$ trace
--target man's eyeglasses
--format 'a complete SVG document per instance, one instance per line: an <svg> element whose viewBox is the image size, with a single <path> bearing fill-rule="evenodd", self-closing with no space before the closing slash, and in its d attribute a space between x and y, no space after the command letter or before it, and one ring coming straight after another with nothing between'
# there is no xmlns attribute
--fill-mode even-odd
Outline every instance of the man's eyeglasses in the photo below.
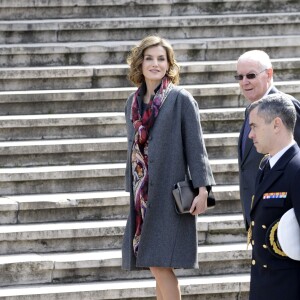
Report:
<svg viewBox="0 0 300 300"><path fill-rule="evenodd" d="M265 71L267 69L262 70L261 72L257 73L249 73L245 75L243 75L239 74L234 76L235 79L239 81L243 80L244 76L245 77L250 80L256 78L257 76L258 75Z"/></svg>

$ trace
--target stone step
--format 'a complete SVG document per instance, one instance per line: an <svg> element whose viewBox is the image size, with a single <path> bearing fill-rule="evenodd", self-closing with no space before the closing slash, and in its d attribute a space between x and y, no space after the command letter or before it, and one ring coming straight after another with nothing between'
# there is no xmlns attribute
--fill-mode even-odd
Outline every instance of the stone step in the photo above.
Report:
<svg viewBox="0 0 300 300"><path fill-rule="evenodd" d="M0 91L0 115L12 115L53 114L75 113L102 112L119 112L124 110L125 102L129 95L137 89L133 87L123 87L121 88L106 88L84 89L45 90L15 91ZM210 108L221 108L246 107L247 103L240 94L238 83L231 83L229 84L215 84L181 85L193 95L201 109ZM275 83L280 90L294 96L300 100L300 81L279 81L280 77ZM274 70L280 76L280 70Z"/></svg>
<svg viewBox="0 0 300 300"><path fill-rule="evenodd" d="M118 65L77 66L29 67L0 68L0 76L2 79L0 85L1 91L33 90L82 89L127 87L130 85L127 79L128 66L123 64ZM234 75L236 72L236 61L198 61L192 62L180 63L180 85L188 85L203 84L231 83L235 82ZM274 81L290 81L298 79L298 75L300 67L300 58L290 58L288 59L276 59L272 60L274 71ZM0 97L7 94L1 92Z"/></svg>
<svg viewBox="0 0 300 300"><path fill-rule="evenodd" d="M23 253L30 253L67 252L93 250L107 250L120 249L125 228L126 220L106 220L103 221L56 222L28 224L4 225L0 225L0 254L3 255ZM225 215L203 215L198 218L197 228L198 232L199 245L206 245L234 243L246 243L246 232L244 226L243 216L240 214L227 214Z"/></svg>
<svg viewBox="0 0 300 300"><path fill-rule="evenodd" d="M109 113L101 112L99 113L51 114L33 115L26 115L0 116L0 122L1 134L0 141L52 139L96 138L121 137L126 136L125 117L123 112L115 112ZM231 108L219 109L205 109L200 111L201 122L203 133L223 133L228 131L230 125L231 132L238 132L244 118L244 108Z"/></svg>
<svg viewBox="0 0 300 300"><path fill-rule="evenodd" d="M110 112L117 112L124 111L125 103L128 96L137 88L127 87L122 88L78 89L50 90L12 91L0 91L0 115L19 115L65 113L75 113Z"/></svg>
<svg viewBox="0 0 300 300"><path fill-rule="evenodd" d="M54 300L61 299L84 300L111 300L115 299L122 300L136 300L140 299L151 300L155 300L155 281L152 279L141 279L139 280L113 281L109 282L106 281L102 282L67 284L55 284L33 285L10 287L3 287L0 291L0 297L4 300ZM244 300L248 299L250 277L248 273L239 273L241 274L211 276L185 277L179 278L179 282L183 296L183 300L188 299L194 300L206 297L202 299L217 299L228 300L237 299Z"/></svg>
<svg viewBox="0 0 300 300"><path fill-rule="evenodd" d="M299 33L300 16L299 12L279 13L239 14L218 15L180 16L131 17L117 18L88 18L84 19L24 20L0 21L0 44L37 43L70 42L97 41L113 40L117 41L141 39L146 36L155 33L170 39L198 38L201 30L201 38L235 36L233 37L246 36L250 37L258 35L262 36L293 35Z"/></svg>
<svg viewBox="0 0 300 300"><path fill-rule="evenodd" d="M0 67L46 66L57 66L111 64L125 64L127 56L132 47L138 43L136 39L131 41L101 41L79 42L42 43L28 44L24 43L20 44L4 44L0 45ZM295 57L295 53L299 53L300 40L298 35L276 35L272 36L238 37L204 38L180 39L169 39L176 54L177 62L190 61L196 61L235 60L245 51L254 48L266 50L273 59L282 57L289 58Z"/></svg>
<svg viewBox="0 0 300 300"><path fill-rule="evenodd" d="M0 224L23 224L32 223L55 222L63 221L108 220L124 219L127 218L129 207L129 194L123 190L118 191L98 191L92 192L70 193L40 194L32 195L33 194L4 196L0 197ZM233 186L233 191L228 193L228 201L232 194L236 193ZM219 196L224 196L225 191Z"/></svg>
<svg viewBox="0 0 300 300"><path fill-rule="evenodd" d="M92 17L90 18L109 17L164 16L199 15L216 14L241 13L251 13L281 12L284 4L284 11L295 12L299 11L299 3L296 1L271 1L267 2L254 0L232 1L227 0L219 1L212 0L184 1L163 0L139 1L131 2L127 0L119 0L115 2L104 0L100 2L96 0L72 0L54 1L32 0L25 1L19 0L2 0L0 3L0 19L27 19L50 18L61 18Z"/></svg>
<svg viewBox="0 0 300 300"><path fill-rule="evenodd" d="M112 113L104 113L68 114L54 114L11 116L0 116L0 126L3 133L1 140L20 140L43 139L72 138L87 138L110 137L120 137L126 134L124 113L120 113L116 112Z"/></svg>
<svg viewBox="0 0 300 300"><path fill-rule="evenodd" d="M154 31L170 37L183 71L181 84L189 84L188 89L193 92L198 102L210 160L218 184L214 189L218 206L198 218L200 270L177 270L182 287L183 299L248 299L250 251L245 249L246 236L239 198L237 162L235 158L237 133L243 120L245 102L232 76L235 72L235 59L246 50L256 48L266 50L278 65L275 80L294 96L300 89L298 74L299 64L294 54L299 52L299 34L297 30L300 4L295 1L219 0L152 0L148 1L68 0L1 0L0 5L0 63L0 91L0 125L2 132L0 146L0 186L1 190L0 209L0 286L0 298L9 300L92 299L155 300L154 281L146 271L130 273L120 271L120 250L128 207L128 194L124 192L124 157L125 135L123 107L128 96L133 90L125 79L127 70L124 64L128 51L153 25ZM222 142L231 156L224 160L226 152L218 152ZM21 160L17 160L22 154L20 149L27 152ZM109 144L108 137L114 137L115 143ZM112 146L118 154L109 152ZM95 153L104 155L97 160ZM27 68L39 65L46 68ZM45 164L47 160L52 161L52 166ZM13 160L16 165L5 165ZM114 154L116 163L111 164Z"/></svg>
<svg viewBox="0 0 300 300"><path fill-rule="evenodd" d="M239 132L243 122L245 109L244 107L240 108L220 108L204 109L200 109L201 126L204 134L209 133L225 133L229 131L232 132Z"/></svg>
<svg viewBox="0 0 300 300"><path fill-rule="evenodd" d="M0 142L0 165L3 167L17 167L42 166L65 165L86 164L109 163L117 163L126 161L127 141L127 137L111 137L107 138L77 139L39 140L17 141ZM223 141L228 147L228 153L233 150L237 138L234 134L230 136L215 135L219 143L208 137L208 139L212 146L212 156L216 156L219 148L223 145ZM224 150L220 149L219 154Z"/></svg>
<svg viewBox="0 0 300 300"><path fill-rule="evenodd" d="M113 164L98 164L55 166L24 167L6 168L0 168L0 183L1 195L37 194L44 193L61 193L91 191L120 190L124 189L125 177L125 163L117 163ZM238 184L238 172L237 159L215 159L210 162L216 183L221 185L228 184Z"/></svg>
<svg viewBox="0 0 300 300"><path fill-rule="evenodd" d="M127 145L127 137L111 137L109 138L79 139L39 140L19 141L8 141L0 142L0 163L1 167L21 167L42 166L65 165L86 164L109 163L117 163L126 161ZM237 152L238 133L222 133L218 134L204 134L205 143L208 153L209 159L226 158L237 158Z"/></svg>
<svg viewBox="0 0 300 300"><path fill-rule="evenodd" d="M2 195L32 194L49 193L77 192L90 191L119 190L124 189L124 184L125 164L121 163L117 163L115 164L98 164L78 165L56 166L8 168L0 169L0 187L3 188L1 192Z"/></svg>
<svg viewBox="0 0 300 300"><path fill-rule="evenodd" d="M22 224L65 221L96 220L115 220L126 219L129 211L129 194L123 190L118 191L98 191L92 192L70 193L38 194L2 196L0 199L0 224ZM238 185L218 185L213 187L213 190L216 201L216 205L214 209L206 211L208 215L216 214L241 213L241 206L239 198L239 189Z"/></svg>
<svg viewBox="0 0 300 300"><path fill-rule="evenodd" d="M121 250L95 250L93 251L56 253L4 255L0 255L0 286L5 286L46 283L59 283L82 282L142 279L153 278L149 270L142 270L138 272L130 272L121 270ZM248 273L250 266L251 251L246 249L246 243L232 243L234 244L201 246L198 247L198 252L199 270L175 270L178 277L217 275L226 275L240 273Z"/></svg>

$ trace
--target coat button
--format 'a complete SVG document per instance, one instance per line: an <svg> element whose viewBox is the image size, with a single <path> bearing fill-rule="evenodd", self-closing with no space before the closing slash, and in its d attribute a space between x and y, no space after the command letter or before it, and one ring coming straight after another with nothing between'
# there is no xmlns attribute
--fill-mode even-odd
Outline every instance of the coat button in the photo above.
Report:
<svg viewBox="0 0 300 300"><path fill-rule="evenodd" d="M267 245L263 244L263 248L267 249Z"/></svg>
<svg viewBox="0 0 300 300"><path fill-rule="evenodd" d="M266 225L262 225L262 228L265 229L267 228Z"/></svg>
<svg viewBox="0 0 300 300"><path fill-rule="evenodd" d="M269 267L267 265L263 265L264 269L265 268Z"/></svg>
<svg viewBox="0 0 300 300"><path fill-rule="evenodd" d="M254 226L255 224L254 220L253 222L252 220L251 225Z"/></svg>
<svg viewBox="0 0 300 300"><path fill-rule="evenodd" d="M253 266L254 264L255 266L256 262L253 258L252 263Z"/></svg>
<svg viewBox="0 0 300 300"><path fill-rule="evenodd" d="M254 247L254 243L255 243L253 239L251 243Z"/></svg>

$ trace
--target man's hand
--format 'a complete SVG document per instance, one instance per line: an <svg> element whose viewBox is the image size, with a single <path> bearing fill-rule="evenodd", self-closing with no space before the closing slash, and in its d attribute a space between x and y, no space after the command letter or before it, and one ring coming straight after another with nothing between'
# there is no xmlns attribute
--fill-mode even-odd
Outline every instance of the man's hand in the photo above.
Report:
<svg viewBox="0 0 300 300"><path fill-rule="evenodd" d="M190 212L192 215L196 215L201 214L205 212L207 208L207 203L208 193L206 187L200 187L199 189L199 193L194 199L191 207Z"/></svg>

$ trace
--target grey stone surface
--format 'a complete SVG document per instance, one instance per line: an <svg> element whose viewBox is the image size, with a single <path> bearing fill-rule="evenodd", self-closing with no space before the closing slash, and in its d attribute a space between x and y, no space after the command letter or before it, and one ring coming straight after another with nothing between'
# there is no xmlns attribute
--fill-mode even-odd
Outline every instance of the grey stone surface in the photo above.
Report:
<svg viewBox="0 0 300 300"><path fill-rule="evenodd" d="M135 89L131 87L116 88L93 89L77 89L22 91L10 91L0 92L0 115L20 115L66 113L80 113L107 112L118 112L123 111L126 99ZM183 85L195 98L198 102L200 108L224 108L245 107L247 103L240 94L239 88L237 83L229 83L225 84L211 84ZM276 86L285 92L295 95L296 98L300 98L300 86L299 81L276 81ZM276 70L275 72L280 74L280 70ZM234 74L232 70L230 77Z"/></svg>
<svg viewBox="0 0 300 300"><path fill-rule="evenodd" d="M0 187L2 195L51 193L64 192L83 192L88 190L92 191L118 190L124 189L125 175L125 163L116 163L114 164L97 164L58 166L21 167L9 168L4 168L0 169ZM210 164L214 173L217 184L238 184L238 168L236 159L213 159Z"/></svg>
<svg viewBox="0 0 300 300"><path fill-rule="evenodd" d="M184 300L247 300L249 287L250 249L246 251L246 237L239 199L237 157L237 140L246 102L233 78L236 58L246 50L256 48L266 50L272 58L275 70L275 84L279 89L300 98L299 72L300 61L295 54L299 52L299 2L283 0L266 2L254 0L235 1L195 0L182 1L160 0L140 1L56 0L52 1L36 0L2 0L0 4L0 124L1 131L0 144L0 298L10 300L92 299L155 300L154 282L149 271L125 272L120 269L120 251L129 201L128 194L124 192L124 166L126 151L125 125L123 111L127 96L135 90L126 78L128 68L125 62L129 50L140 38L149 33L158 33L170 39L181 67L181 85L193 94L199 105L206 146L215 177L218 185L213 188L217 203L215 208L198 218L199 270L177 270Z"/></svg>
<svg viewBox="0 0 300 300"><path fill-rule="evenodd" d="M4 225L0 225L0 254L4 254L42 252L42 253L49 252L76 251L80 251L86 249L118 249L121 245L125 224L125 220L81 221L74 222L62 222L26 224ZM197 227L199 234L199 245L210 244L218 244L234 242L238 243L246 241L246 234L242 217L239 213L231 215L227 214L225 215L207 215L199 217Z"/></svg>
<svg viewBox="0 0 300 300"><path fill-rule="evenodd" d="M246 1L238 1L238 6L236 1L215 1L211 0L203 1L185 1L187 2L165 0L161 1L153 0L145 2L143 1L136 1L134 2L126 0L116 1L107 1L87 0L74 1L74 0L55 1L47 2L40 0L36 1L6 0L1 1L1 19L32 19L49 18L54 19L58 16L65 18L70 18L85 17L89 18L110 17L121 17L152 16L204 15L210 14L214 15L218 12L223 14L257 12L259 13L268 12L282 12L282 6L284 5L286 11L295 12L299 12L299 3L296 1L270 1L267 3L263 1L250 0Z"/></svg>
<svg viewBox="0 0 300 300"><path fill-rule="evenodd" d="M35 167L42 166L75 165L93 164L116 163L123 163L126 161L127 141L125 137L111 137L107 138L81 139L39 140L0 142L0 164L3 168L8 167ZM237 158L237 143L238 133L229 134L225 133L223 134L208 134L204 136L207 150L210 159L217 159L221 157L225 158Z"/></svg>
<svg viewBox="0 0 300 300"><path fill-rule="evenodd" d="M47 90L70 89L113 88L114 92L116 87L128 87L130 84L127 78L128 69L127 65L97 65L95 66L80 66L32 67L0 68L0 74L2 78L0 85L1 91L34 90ZM226 94L226 90L231 86L224 86L225 83L232 83L235 72L235 61L192 61L190 62L184 62L180 63L180 84L185 85L198 85L199 83L209 85L211 89L223 87L224 91L222 93ZM274 77L275 80L295 80L299 79L298 73L300 66L300 60L295 57L290 59L274 59L273 62L275 70ZM208 89L204 85L201 89ZM0 97L6 95L2 93Z"/></svg>
<svg viewBox="0 0 300 300"><path fill-rule="evenodd" d="M81 284L47 285L42 287L33 285L31 288L27 286L16 289L12 288L2 288L0 291L0 297L7 300L36 299L61 299L66 300L71 298L75 300L100 299L132 299L139 298L143 299L147 297L154 297L155 293L154 288L156 283L152 280L126 280L128 281L101 282ZM191 277L182 278L179 281L183 295L193 295L204 296L210 292L212 298L214 294L222 295L222 299L235 299L231 296L238 297L242 293L248 292L249 286L249 274L241 274L239 275L217 276L211 276L199 278Z"/></svg>
<svg viewBox="0 0 300 300"><path fill-rule="evenodd" d="M111 137L123 137L126 135L125 126L125 120L124 113L118 112L110 113L61 114L11 116L0 116L0 126L2 133L0 140L8 140L53 139L58 138L62 139L71 138L88 138ZM244 108L227 108L226 110L222 109L200 110L200 115L202 123L202 128L204 133L224 132L229 128L234 132L238 131L243 119L243 112ZM222 123L227 122L227 126L225 129Z"/></svg>
<svg viewBox="0 0 300 300"><path fill-rule="evenodd" d="M59 283L82 282L98 280L102 280L107 281L125 279L143 279L152 277L148 269L135 272L120 271L121 261L121 250L93 250L95 251L34 254L4 255L0 256L1 286L7 286L22 282L22 284L43 283ZM250 250L245 251L245 243L214 246L200 246L198 250L199 270L176 270L177 275L181 277L210 275L219 275L245 273L249 271Z"/></svg>
<svg viewBox="0 0 300 300"><path fill-rule="evenodd" d="M18 195L13 195L0 198L0 224L21 224L64 221L97 220L103 220L126 219L129 208L129 200L128 193L121 191L87 192L80 193L44 194ZM231 185L221 186L214 186L214 195L216 199L216 207L212 210L207 211L207 215L233 213L239 213L241 210L238 186Z"/></svg>
<svg viewBox="0 0 300 300"><path fill-rule="evenodd" d="M33 41L37 43L100 41L115 40L113 41L136 40L142 39L146 35L152 34L154 30L162 36L166 36L170 39L185 39L198 38L200 29L202 38L230 36L231 33L235 36L256 36L291 35L298 34L298 28L300 21L300 14L297 12L282 13L238 14L234 15L230 14L207 16L165 16L125 18L107 18L39 20L0 21L0 43L7 44L29 43ZM248 26L246 31L243 26Z"/></svg>
<svg viewBox="0 0 300 300"><path fill-rule="evenodd" d="M109 41L79 42L39 43L31 44L27 43L17 44L4 44L1 46L0 59L0 67L29 66L53 66L64 65L68 66L75 65L120 64L124 64L129 51L138 41ZM238 37L206 38L196 38L188 39L188 43L183 39L169 39L176 53L177 61L191 61L218 60L221 56L223 60L234 60L246 49L251 49L255 48L262 49L270 49L269 53L272 58L284 57L289 58L294 57L300 44L298 37L295 33L294 35L255 37Z"/></svg>

